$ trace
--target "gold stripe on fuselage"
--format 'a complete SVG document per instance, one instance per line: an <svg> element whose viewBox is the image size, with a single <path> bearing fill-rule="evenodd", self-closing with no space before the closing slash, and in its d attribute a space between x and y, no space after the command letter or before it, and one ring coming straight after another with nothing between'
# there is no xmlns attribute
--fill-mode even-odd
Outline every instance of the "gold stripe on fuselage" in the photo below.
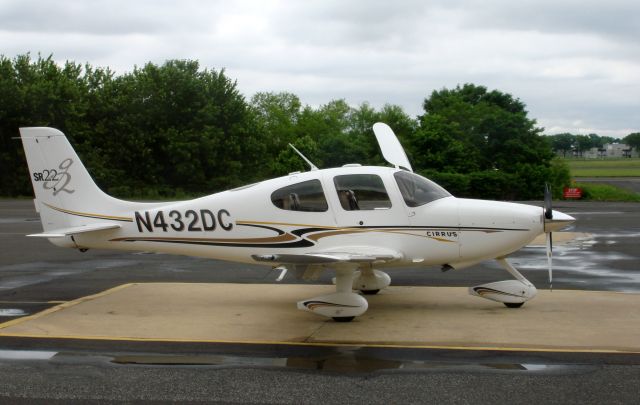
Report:
<svg viewBox="0 0 640 405"><path fill-rule="evenodd" d="M133 222L133 218L129 217L114 216L98 214L88 213L69 210L61 208L45 203L42 203L46 206L54 210L67 214L78 216L94 218L120 221Z"/></svg>

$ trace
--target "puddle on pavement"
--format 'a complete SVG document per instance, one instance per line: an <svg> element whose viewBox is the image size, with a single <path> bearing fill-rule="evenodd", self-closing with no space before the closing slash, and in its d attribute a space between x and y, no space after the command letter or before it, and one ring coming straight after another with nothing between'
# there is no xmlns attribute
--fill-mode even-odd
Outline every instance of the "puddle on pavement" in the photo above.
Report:
<svg viewBox="0 0 640 405"><path fill-rule="evenodd" d="M195 355L125 355L112 358L112 363L127 365L188 366L253 366L289 368L305 370L316 370L332 372L354 373L396 370L432 370L455 369L485 370L528 371L546 371L565 370L574 366L566 365L526 364L491 363L483 364L452 363L423 361L383 359L377 358L342 354L342 355L318 357L251 357L229 356Z"/></svg>
<svg viewBox="0 0 640 405"><path fill-rule="evenodd" d="M20 309L10 308L0 308L0 317L15 317L24 316L28 314L24 310Z"/></svg>
<svg viewBox="0 0 640 405"><path fill-rule="evenodd" d="M0 350L0 359L7 360L49 360L59 352L51 351L41 351L19 350Z"/></svg>

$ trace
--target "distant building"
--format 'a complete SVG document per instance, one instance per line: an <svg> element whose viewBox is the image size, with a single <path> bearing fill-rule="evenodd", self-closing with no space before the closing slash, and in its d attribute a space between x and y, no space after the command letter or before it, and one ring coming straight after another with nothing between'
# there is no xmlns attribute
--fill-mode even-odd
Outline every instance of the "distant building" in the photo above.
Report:
<svg viewBox="0 0 640 405"><path fill-rule="evenodd" d="M588 150L582 151L578 151L576 150L572 151L572 156L586 158L638 158L640 156L637 150L625 144L614 143L612 144L605 144L602 148L594 147ZM562 151L557 154L562 155Z"/></svg>

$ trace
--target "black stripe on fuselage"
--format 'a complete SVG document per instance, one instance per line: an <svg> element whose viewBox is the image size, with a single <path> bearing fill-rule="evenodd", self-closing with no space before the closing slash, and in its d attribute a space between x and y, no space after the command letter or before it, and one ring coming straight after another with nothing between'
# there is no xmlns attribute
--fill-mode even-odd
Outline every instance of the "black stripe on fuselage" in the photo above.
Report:
<svg viewBox="0 0 640 405"><path fill-rule="evenodd" d="M313 228L303 228L292 231L291 233L299 237L303 237L305 234L323 231L344 230L349 228L333 228L327 227L323 228L319 227L315 227Z"/></svg>
<svg viewBox="0 0 640 405"><path fill-rule="evenodd" d="M280 229L263 225L254 224L240 223L241 224L236 223L237 226L243 226L259 228L270 230L275 232L278 233L278 236L285 234L285 231L284 231Z"/></svg>
<svg viewBox="0 0 640 405"><path fill-rule="evenodd" d="M314 243L305 239L301 239L293 242L271 243L245 243L223 242L202 241L179 239L161 239L130 238L119 240L126 242L153 242L166 243L185 244L194 245L213 246L236 247L246 247L265 248L269 247L280 248L297 248L314 246Z"/></svg>

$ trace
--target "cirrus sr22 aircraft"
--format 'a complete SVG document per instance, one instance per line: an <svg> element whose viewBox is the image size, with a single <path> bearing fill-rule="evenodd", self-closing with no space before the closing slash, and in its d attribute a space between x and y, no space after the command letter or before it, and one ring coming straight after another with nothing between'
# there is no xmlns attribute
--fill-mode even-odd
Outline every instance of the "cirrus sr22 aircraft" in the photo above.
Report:
<svg viewBox="0 0 640 405"><path fill-rule="evenodd" d="M108 196L97 187L63 133L53 128L37 127L20 129L35 195L35 206L40 215L44 232L28 236L48 238L54 245L82 250L96 248L146 251L195 256L271 266L281 271L279 282L289 270L305 280L316 279L323 270L335 271L336 292L299 301L298 308L341 321L349 321L367 311L368 302L361 294L374 294L390 285L390 276L384 271L403 266L421 267L438 266L444 271L464 268L488 259L496 259L515 279L470 287L469 293L517 308L535 296L537 289L507 261L506 256L528 244L539 234L547 233L547 255L551 282L551 233L573 222L575 218L551 209L551 199L547 188L544 208L513 203L455 198L435 183L414 173L403 149L389 125L377 123L373 128L384 157L394 167L372 167L355 164L320 170L300 154L311 167L311 171L292 173L286 176L187 201L152 203L127 202Z"/></svg>

